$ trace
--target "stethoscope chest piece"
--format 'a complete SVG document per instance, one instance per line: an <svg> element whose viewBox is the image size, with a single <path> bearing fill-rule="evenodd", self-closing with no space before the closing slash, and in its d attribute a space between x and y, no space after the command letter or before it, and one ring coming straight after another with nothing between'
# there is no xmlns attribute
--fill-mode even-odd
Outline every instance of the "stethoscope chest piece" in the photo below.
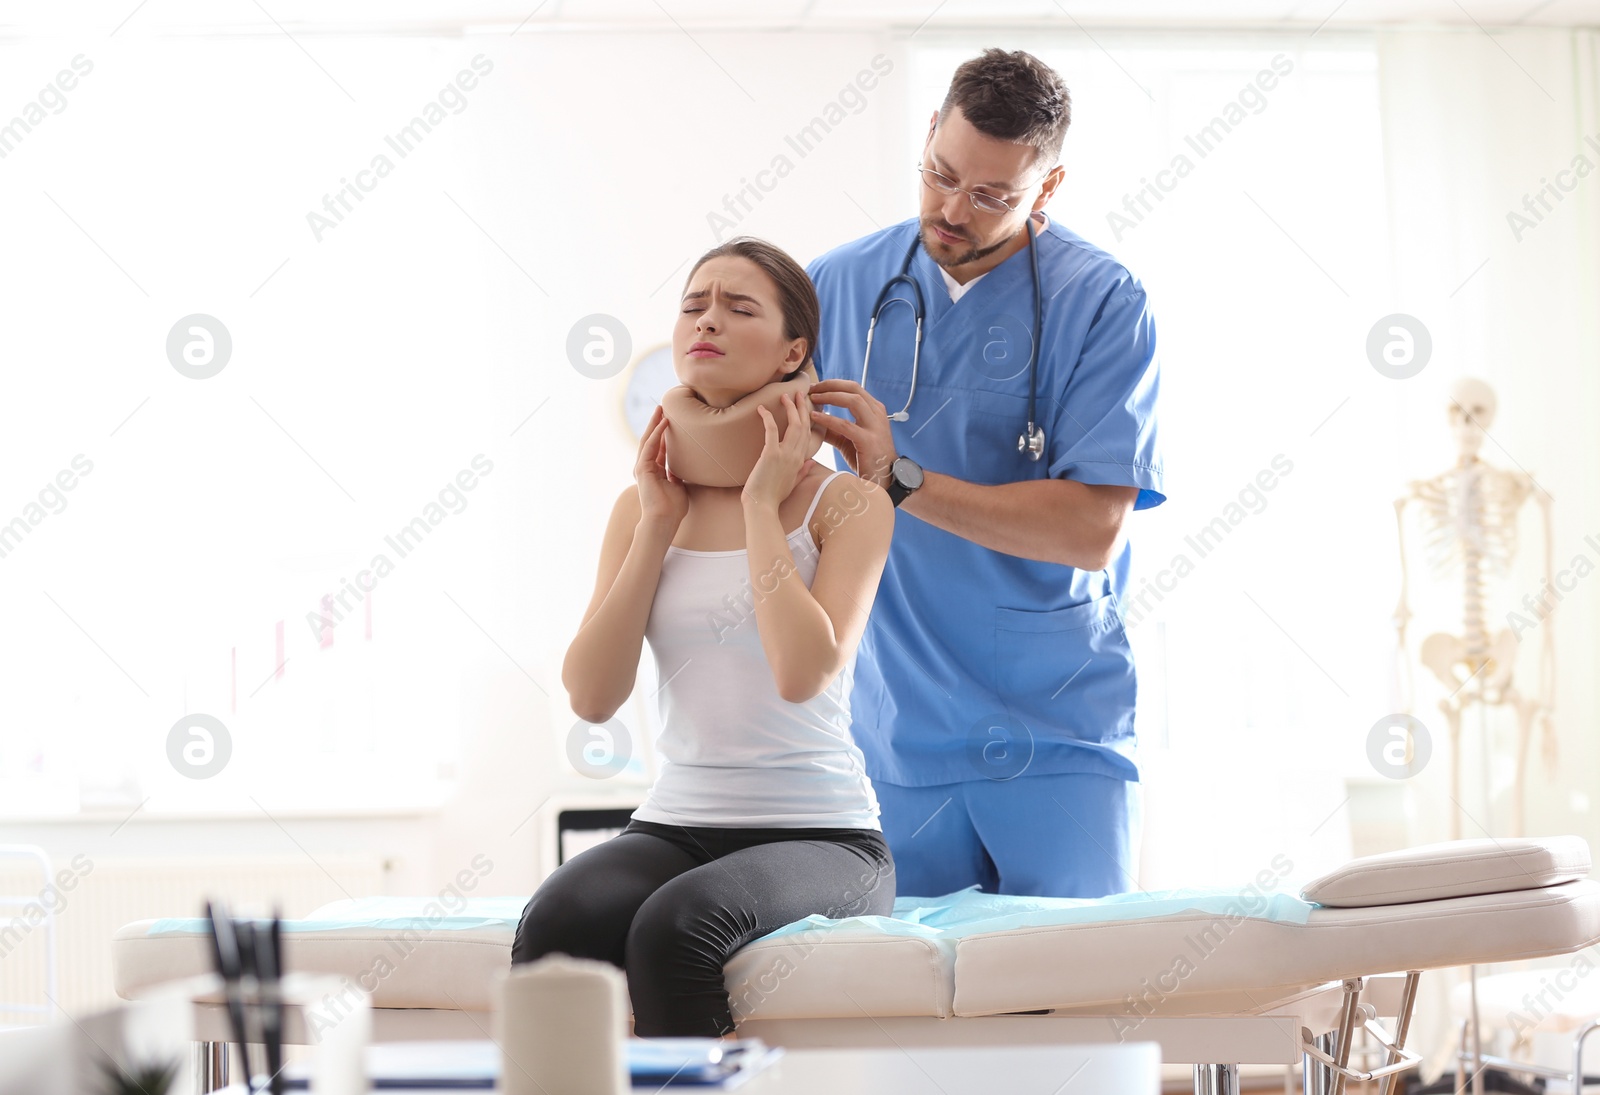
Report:
<svg viewBox="0 0 1600 1095"><path fill-rule="evenodd" d="M1031 460L1036 461L1041 460L1045 446L1045 434L1043 430L1030 422L1025 433L1018 436L1018 451L1027 454Z"/></svg>

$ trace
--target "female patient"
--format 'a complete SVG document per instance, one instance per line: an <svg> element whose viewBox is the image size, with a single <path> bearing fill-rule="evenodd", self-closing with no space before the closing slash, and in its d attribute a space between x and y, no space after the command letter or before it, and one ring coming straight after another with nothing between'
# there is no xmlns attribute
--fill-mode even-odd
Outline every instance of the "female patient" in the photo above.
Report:
<svg viewBox="0 0 1600 1095"><path fill-rule="evenodd" d="M814 461L809 399L784 397L776 416L759 409L765 443L742 487L686 483L665 466L669 424L659 406L639 447L632 483L616 499L601 547L596 588L562 670L574 711L593 724L608 721L633 690L642 641L648 638L659 668L663 767L646 800L620 835L561 865L531 897L515 936L514 964L555 952L607 961L625 969L637 1036L731 1035L734 1027L722 969L728 957L747 942L805 916L889 915L894 899L893 863L879 824L877 800L848 727L852 663L887 556L895 511L883 492ZM690 272L672 339L676 374L706 405L723 408L770 383L799 377L816 343L820 307L806 272L776 246L741 237L708 251Z"/></svg>

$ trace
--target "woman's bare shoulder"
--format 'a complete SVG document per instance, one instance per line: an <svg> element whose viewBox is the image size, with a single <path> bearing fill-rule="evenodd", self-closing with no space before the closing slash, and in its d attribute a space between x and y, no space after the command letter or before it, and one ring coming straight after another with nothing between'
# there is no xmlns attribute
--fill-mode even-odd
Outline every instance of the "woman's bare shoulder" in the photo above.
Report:
<svg viewBox="0 0 1600 1095"><path fill-rule="evenodd" d="M641 517L641 508L636 485L630 484L622 490L614 501L607 526L607 539L620 536L625 529L630 537Z"/></svg>
<svg viewBox="0 0 1600 1095"><path fill-rule="evenodd" d="M613 505L613 515L618 516L632 515L637 517L640 512L640 506L637 485L631 482L621 490Z"/></svg>
<svg viewBox="0 0 1600 1095"><path fill-rule="evenodd" d="M812 532L820 548L831 534L852 523L863 535L886 540L892 530L894 519L894 507L884 490L847 471L836 476L822 488L812 519ZM818 479L825 479L834 469L825 469Z"/></svg>

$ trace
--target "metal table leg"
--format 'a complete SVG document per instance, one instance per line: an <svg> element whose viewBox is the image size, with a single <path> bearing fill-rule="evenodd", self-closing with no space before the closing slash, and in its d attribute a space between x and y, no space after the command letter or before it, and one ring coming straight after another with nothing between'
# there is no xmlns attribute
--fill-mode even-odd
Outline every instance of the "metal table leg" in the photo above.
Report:
<svg viewBox="0 0 1600 1095"><path fill-rule="evenodd" d="M195 1079L197 1095L203 1095L227 1087L229 1080L228 1043L215 1041L193 1042L193 1072Z"/></svg>
<svg viewBox="0 0 1600 1095"><path fill-rule="evenodd" d="M1331 1087L1331 1071L1324 1063L1307 1054L1302 1056L1302 1082L1305 1095L1328 1095ZM1330 1056L1334 1055L1335 1036L1331 1031L1317 1036L1312 1040L1315 1046Z"/></svg>
<svg viewBox="0 0 1600 1095"><path fill-rule="evenodd" d="M1238 1095L1238 1066L1234 1064L1195 1064L1194 1069L1194 1095Z"/></svg>

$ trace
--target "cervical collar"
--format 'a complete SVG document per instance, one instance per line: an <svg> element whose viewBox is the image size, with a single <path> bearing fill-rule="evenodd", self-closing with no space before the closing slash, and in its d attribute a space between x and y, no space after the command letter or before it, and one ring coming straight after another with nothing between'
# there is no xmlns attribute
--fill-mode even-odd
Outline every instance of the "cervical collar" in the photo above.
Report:
<svg viewBox="0 0 1600 1095"><path fill-rule="evenodd" d="M667 463L672 473L689 484L720 487L743 486L765 445L765 426L756 408L765 406L774 418L781 438L789 428L787 414L780 403L785 393L805 394L818 379L814 367L808 363L800 374L792 380L771 382L726 407L713 407L704 402L690 387L683 385L669 389L660 402L670 426L666 432ZM815 454L821 446L824 434L820 426L812 426L808 456Z"/></svg>

